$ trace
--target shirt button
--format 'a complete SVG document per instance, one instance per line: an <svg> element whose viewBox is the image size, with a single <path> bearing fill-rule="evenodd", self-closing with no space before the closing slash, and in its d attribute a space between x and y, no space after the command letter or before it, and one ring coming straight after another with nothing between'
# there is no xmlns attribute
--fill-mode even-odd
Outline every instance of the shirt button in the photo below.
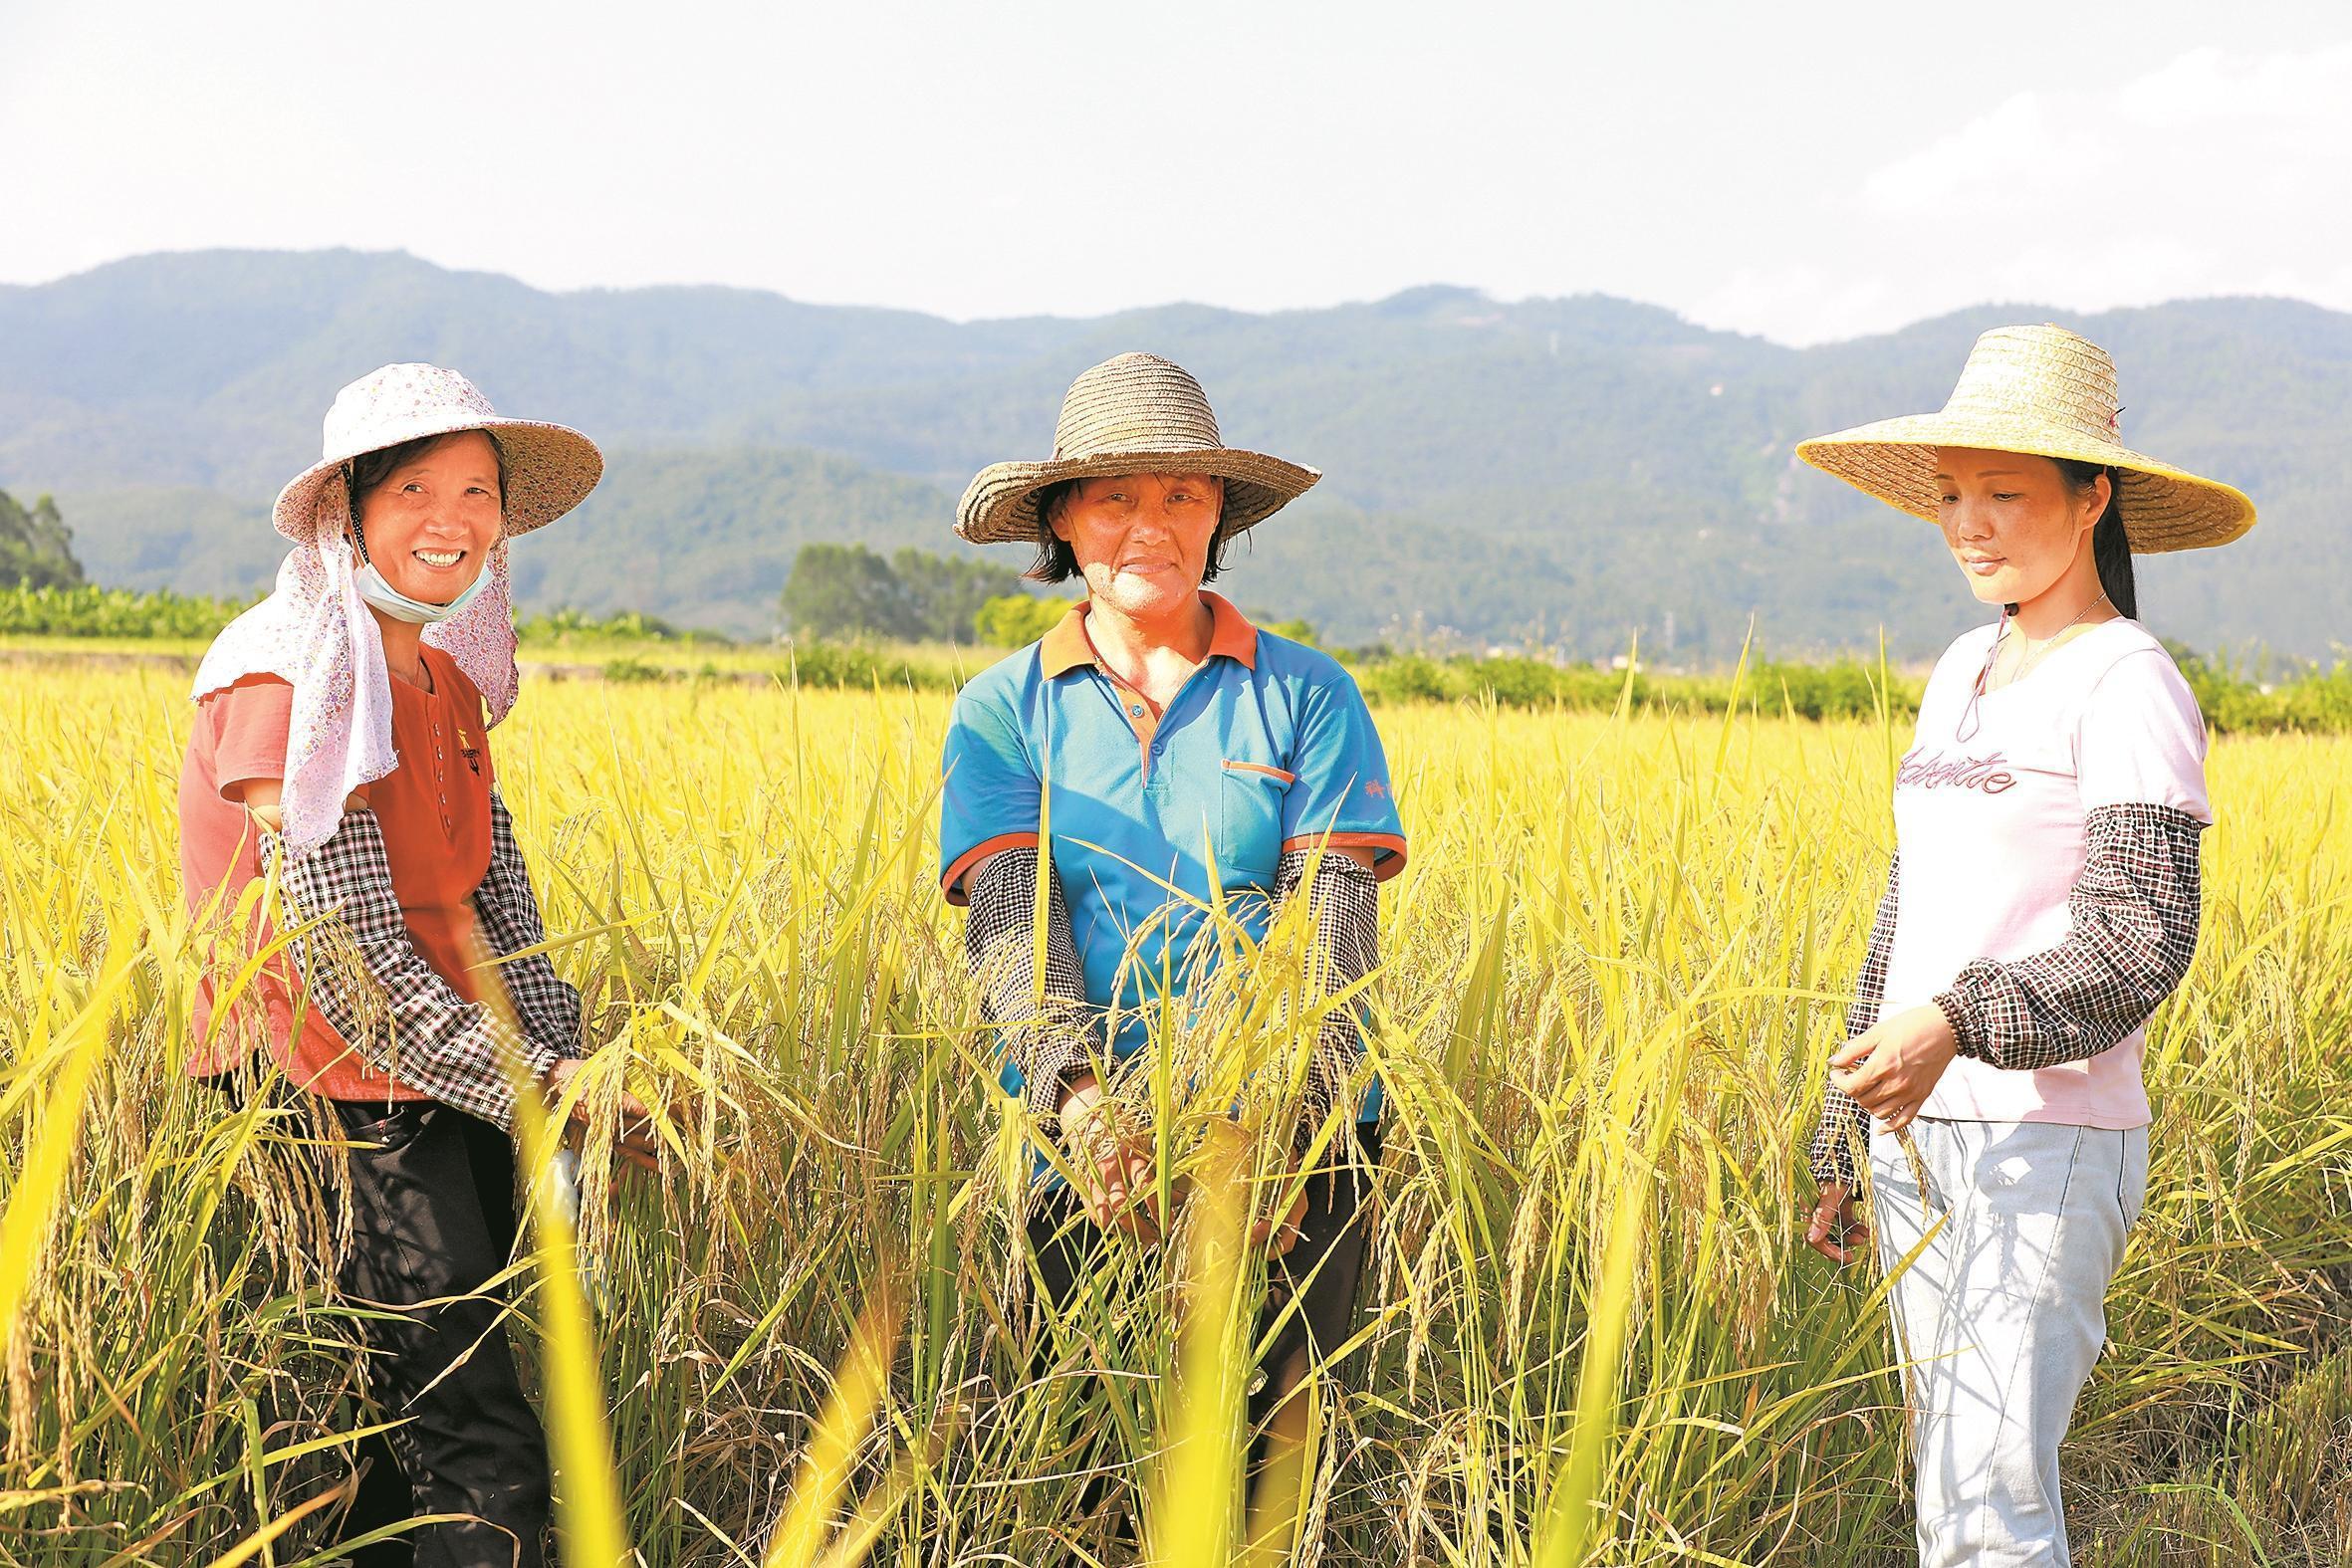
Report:
<svg viewBox="0 0 2352 1568"><path fill-rule="evenodd" d="M1141 717L1144 712L1144 708L1138 704L1129 706L1129 712L1132 717Z"/></svg>

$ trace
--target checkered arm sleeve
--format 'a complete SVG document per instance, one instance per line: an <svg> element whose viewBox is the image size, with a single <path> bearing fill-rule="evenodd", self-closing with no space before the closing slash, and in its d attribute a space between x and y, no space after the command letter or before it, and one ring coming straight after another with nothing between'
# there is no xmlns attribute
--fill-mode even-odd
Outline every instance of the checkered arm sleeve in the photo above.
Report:
<svg viewBox="0 0 2352 1568"><path fill-rule="evenodd" d="M1050 1121L1058 1115L1060 1095L1070 1078L1100 1056L1100 1013L1086 1003L1068 908L1058 876L1047 872L1045 975L1037 975L1036 900L1040 868L1039 848L1030 844L998 851L965 877L968 905L965 945L967 963L978 985L983 1017L997 1028L1001 1041L1024 1079L1024 1098L1033 1115Z"/></svg>
<svg viewBox="0 0 2352 1568"><path fill-rule="evenodd" d="M546 934L540 909L515 835L513 818L495 788L491 793L492 848L488 871L473 897L477 918L488 945L502 959L545 943ZM503 982L514 1013L532 1039L562 1057L584 1055L581 998L577 990L559 976L545 953L497 964L494 971Z"/></svg>
<svg viewBox="0 0 2352 1568"><path fill-rule="evenodd" d="M1822 1113L1810 1146L1808 1164L1816 1181L1842 1183L1850 1192L1859 1189L1859 1155L1869 1136L1869 1115L1832 1081L1825 1084ZM1847 1009L1844 1038L1849 1043L1875 1025L1883 1004L1885 979L1894 933L1900 882L1900 855L1890 863L1887 885L1876 911L1854 998Z"/></svg>
<svg viewBox="0 0 2352 1568"><path fill-rule="evenodd" d="M1318 858L1305 848L1283 852L1278 865L1276 900L1284 904L1304 893L1311 925L1309 989L1318 1002L1354 985L1378 965L1377 882L1373 872L1348 855L1325 849ZM1309 1061L1302 1131L1309 1135L1327 1119L1351 1084L1363 1050L1359 1019L1351 1008L1342 1007L1325 1010L1317 1023L1317 1037Z"/></svg>
<svg viewBox="0 0 2352 1568"><path fill-rule="evenodd" d="M2199 851L2203 822L2176 808L2147 803L2095 807L2086 818L2088 844L2085 865L2069 897L2070 934L2051 950L2006 963L1980 958L1964 968L1952 988L1934 1000L1952 1022L1961 1054L2004 1069L2031 1070L2087 1058L2110 1048L2147 1018L2184 978L2195 954L2201 906Z"/></svg>
<svg viewBox="0 0 2352 1568"><path fill-rule="evenodd" d="M419 955L408 937L379 823L370 810L347 811L333 837L303 856L285 856L279 835L263 834L265 860L277 871L289 925L310 927L292 945L311 1003L368 1062L410 1087L504 1128L511 1127L518 1079L538 1077L557 1059L554 1051L534 1041L479 1004L464 1001Z"/></svg>

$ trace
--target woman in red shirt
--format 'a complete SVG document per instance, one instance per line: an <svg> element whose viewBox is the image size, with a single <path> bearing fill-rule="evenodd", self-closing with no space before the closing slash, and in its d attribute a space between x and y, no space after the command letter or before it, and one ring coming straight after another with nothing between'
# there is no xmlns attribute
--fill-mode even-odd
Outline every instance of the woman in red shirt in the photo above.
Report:
<svg viewBox="0 0 2352 1568"><path fill-rule="evenodd" d="M302 934L217 1015L206 984L195 1070L224 1075L262 1049L295 1085L324 1097L345 1131L352 1247L337 1269L344 1293L368 1306L369 1388L400 1426L366 1452L351 1537L417 1514L468 1515L359 1551L358 1562L543 1563L550 1485L544 1437L518 1381L491 1281L507 1264L517 1235L512 1118L520 1092L559 1093L584 1054L579 997L541 953L542 920L491 764L487 736L517 695L507 542L570 511L597 482L602 459L587 437L560 426L501 418L465 377L430 365L388 365L343 389L326 420L326 455L280 494L275 526L294 543L272 595L220 633L195 682L199 710L181 779L182 871L192 910L223 927L254 880L276 870L281 919ZM623 1156L647 1164L652 1151L633 1106ZM267 945L267 911L234 955ZM491 975L504 985L506 1007L491 1006Z"/></svg>

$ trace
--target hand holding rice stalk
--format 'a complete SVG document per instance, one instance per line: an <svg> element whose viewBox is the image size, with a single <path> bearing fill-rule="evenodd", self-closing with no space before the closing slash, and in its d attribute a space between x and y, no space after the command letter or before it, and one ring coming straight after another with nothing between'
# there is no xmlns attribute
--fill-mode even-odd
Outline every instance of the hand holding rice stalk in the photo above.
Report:
<svg viewBox="0 0 2352 1568"><path fill-rule="evenodd" d="M1958 1051L1951 1023L1939 1007L1927 1004L1879 1020L1836 1051L1829 1062L1832 1085L1887 1128L1902 1150L1925 1203L1932 1192L1925 1165L1909 1128ZM1852 1243L1868 1237L1869 1228L1854 1218L1851 1206L1856 1193L1841 1182L1825 1182L1807 1230L1807 1243L1842 1265L1852 1259Z"/></svg>

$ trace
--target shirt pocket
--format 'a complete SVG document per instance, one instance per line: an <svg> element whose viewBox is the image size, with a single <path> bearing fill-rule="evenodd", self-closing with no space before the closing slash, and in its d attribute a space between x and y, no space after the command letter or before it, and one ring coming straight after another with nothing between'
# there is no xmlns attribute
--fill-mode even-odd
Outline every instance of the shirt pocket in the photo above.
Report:
<svg viewBox="0 0 2352 1568"><path fill-rule="evenodd" d="M1271 890L1280 854L1285 796L1296 776L1271 765L1228 759L1221 764L1219 833L1217 847L1220 874L1227 884L1246 883Z"/></svg>

